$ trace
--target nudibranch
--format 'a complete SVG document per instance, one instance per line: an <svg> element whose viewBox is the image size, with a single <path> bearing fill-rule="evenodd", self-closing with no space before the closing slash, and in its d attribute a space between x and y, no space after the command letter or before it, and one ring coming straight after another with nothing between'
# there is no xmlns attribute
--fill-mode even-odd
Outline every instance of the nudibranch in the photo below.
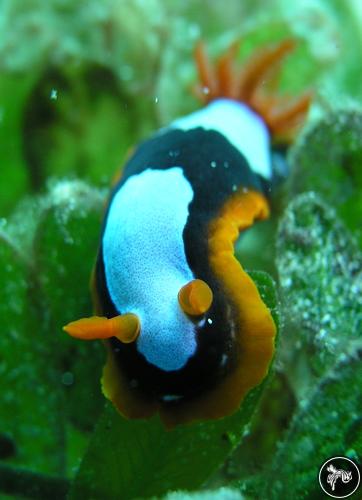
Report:
<svg viewBox="0 0 362 500"><path fill-rule="evenodd" d="M273 357L276 328L270 311L263 301L255 284L234 255L234 246L239 234L269 214L268 194L273 178L271 161L272 143L279 138L290 141L308 111L311 96L307 93L293 100L278 95L265 84L266 76L275 71L280 62L294 47L294 41L285 40L277 45L267 47L251 57L241 70L234 67L239 44L233 44L215 65L211 64L202 43L196 46L195 56L200 82L196 90L205 105L202 109L175 121L138 146L128 160L122 174L113 187L105 215L92 282L95 316L70 323L63 329L72 336L82 339L105 339L108 355L102 378L103 391L123 416L130 418L146 418L158 412L167 427L193 421L221 418L236 411L249 391L261 383L267 374Z"/></svg>

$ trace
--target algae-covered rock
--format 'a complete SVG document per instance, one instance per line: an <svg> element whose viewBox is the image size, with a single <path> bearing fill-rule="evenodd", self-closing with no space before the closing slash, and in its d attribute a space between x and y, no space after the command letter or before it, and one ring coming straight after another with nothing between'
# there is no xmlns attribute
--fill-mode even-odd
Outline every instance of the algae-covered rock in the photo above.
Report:
<svg viewBox="0 0 362 500"><path fill-rule="evenodd" d="M346 456L360 463L362 453L361 430L362 399L360 395L360 382L362 375L362 351L359 350L350 355L340 354L336 356L336 363L328 372L319 385L312 390L304 407L295 415L290 428L284 440L279 443L279 450L272 465L269 475L265 474L262 498L278 500L283 497L299 499L320 498L322 494L317 480L320 467L329 458L335 456Z"/></svg>
<svg viewBox="0 0 362 500"><path fill-rule="evenodd" d="M361 455L361 423L362 401L360 397L362 333L362 256L356 242L333 210L314 193L306 193L296 197L289 205L279 225L277 249L277 264L280 280L286 325L282 346L282 367L296 395L298 406L287 434L279 444L277 456L270 467L268 484L273 483L273 487L264 489L265 498L279 498L287 492L290 498L312 498L320 493L317 477L320 465L331 456L349 456L359 462Z"/></svg>
<svg viewBox="0 0 362 500"><path fill-rule="evenodd" d="M295 369L302 386L308 383L308 376L319 377L334 364L336 357L342 353L349 355L361 344L362 322L362 305L361 301L362 279L362 256L354 239L339 220L334 209L329 207L314 193L306 193L299 196L289 205L279 225L277 248L277 264L284 301L284 310L290 324L285 340L289 353L287 357L295 357Z"/></svg>

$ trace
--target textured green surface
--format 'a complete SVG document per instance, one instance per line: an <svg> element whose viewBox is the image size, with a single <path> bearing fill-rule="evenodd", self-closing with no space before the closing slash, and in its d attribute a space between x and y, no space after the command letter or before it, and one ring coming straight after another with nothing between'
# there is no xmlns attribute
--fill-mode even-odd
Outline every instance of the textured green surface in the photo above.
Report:
<svg viewBox="0 0 362 500"><path fill-rule="evenodd" d="M61 451L64 432L62 418L58 416L62 401L61 396L54 388L56 381L53 366L49 361L52 351L50 342L44 338L44 332L38 319L36 311L38 305L34 299L34 291L37 285L31 268L7 236L3 232L0 236L0 311L2 334L0 338L0 353L1 400L0 423L1 431L13 442L12 446L5 446L4 455L14 463L31 465L33 469L53 473L64 473L64 456ZM55 448L58 453L52 453Z"/></svg>
<svg viewBox="0 0 362 500"><path fill-rule="evenodd" d="M266 474L265 488L262 493L263 498L269 499L280 499L287 491L290 498L296 498L300 499L317 498L321 494L316 479L319 469L327 458L335 456L345 456L358 461L362 454L361 437L361 427L362 399L360 395L360 382L362 375L362 351L358 350L349 356L343 353L336 357L336 364L328 373L317 387L310 391L309 397L301 409L296 415L284 440L280 445L279 452L276 456L269 475ZM269 486L273 482L273 489Z"/></svg>
<svg viewBox="0 0 362 500"><path fill-rule="evenodd" d="M288 432L279 443L276 457L266 473L267 485L277 475L279 479L273 481L273 488L266 487L263 491L264 498L279 498L286 490L292 498L311 498L319 492L316 476L322 463L331 456L348 456L360 463L362 451L361 444L361 427L362 401L360 391L362 376L362 307L361 300L362 278L362 256L356 242L338 219L335 211L323 202L313 193L306 193L295 198L287 209L279 227L278 238L277 262L283 294L284 316L287 320L284 349L284 368L297 397L298 404Z"/></svg>
<svg viewBox="0 0 362 500"><path fill-rule="evenodd" d="M39 283L44 301L46 329L54 332L54 353L53 358L58 367L59 373L66 396L67 411L73 423L86 430L92 429L97 419L103 399L99 390L101 371L105 356L104 349L100 342L76 342L62 331L62 327L69 322L92 314L89 284L91 271L96 257L104 198L102 193L78 181L63 181L53 185L49 193L47 205L41 213L34 239L34 264L39 277Z"/></svg>
<svg viewBox="0 0 362 500"><path fill-rule="evenodd" d="M1 423L0 455L12 462L43 472L62 475L79 460L79 451L84 444L69 424L73 424L86 431L93 427L103 403L100 393L100 377L104 356L104 347L97 343L72 343L61 329L64 324L80 315L92 314L88 286L90 271L97 250L99 226L104 200L103 194L79 181L62 181L53 185L45 196L39 198L31 208L26 204L20 218L20 213L13 219L18 221L17 228L9 223L0 235L1 285L0 312L4 334L0 337L2 397L0 417ZM20 248L23 230L21 225L27 225L27 217L32 217L31 225L33 238ZM79 446L75 453L69 441L69 435Z"/></svg>
<svg viewBox="0 0 362 500"><path fill-rule="evenodd" d="M362 321L361 291L362 287L362 255L354 239L339 220L334 209L328 207L315 193L306 193L299 196L289 205L279 226L277 252L277 265L284 297L285 317L294 325L286 339L295 360L294 368L296 377L303 380L296 380L300 392L310 384L308 377L319 378L331 367L340 353L348 354L354 346L361 343Z"/></svg>

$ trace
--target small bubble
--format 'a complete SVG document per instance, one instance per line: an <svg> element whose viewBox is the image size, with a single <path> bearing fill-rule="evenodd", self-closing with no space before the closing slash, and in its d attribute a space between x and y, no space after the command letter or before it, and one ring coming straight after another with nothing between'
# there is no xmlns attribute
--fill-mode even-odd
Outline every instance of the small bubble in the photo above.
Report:
<svg viewBox="0 0 362 500"><path fill-rule="evenodd" d="M232 191L235 192L237 191L237 186L235 183L232 187Z"/></svg>
<svg viewBox="0 0 362 500"><path fill-rule="evenodd" d="M210 326L213 322L211 318L208 318L207 321L209 325L210 323Z"/></svg>
<svg viewBox="0 0 362 500"><path fill-rule="evenodd" d="M341 354L340 356L339 354L338 361L339 362L343 363L346 362L348 360L348 356L345 354Z"/></svg>
<svg viewBox="0 0 362 500"><path fill-rule="evenodd" d="M324 339L325 335L326 337L327 331L324 329L320 329L318 336L320 340Z"/></svg>
<svg viewBox="0 0 362 500"><path fill-rule="evenodd" d="M228 360L228 356L225 354L223 354L221 360L221 366L225 366Z"/></svg>
<svg viewBox="0 0 362 500"><path fill-rule="evenodd" d="M53 100L57 100L58 96L58 92L57 90L53 88L54 89L51 89L50 95L50 99Z"/></svg>
<svg viewBox="0 0 362 500"><path fill-rule="evenodd" d="M290 288L292 284L292 279L289 277L288 277L283 280L282 279L282 283L285 288Z"/></svg>
<svg viewBox="0 0 362 500"><path fill-rule="evenodd" d="M217 164L216 161L212 161L211 160L210 165L212 168L216 168Z"/></svg>
<svg viewBox="0 0 362 500"><path fill-rule="evenodd" d="M228 161L224 161L223 165L225 169L226 167L226 169L229 168L229 162Z"/></svg>
<svg viewBox="0 0 362 500"><path fill-rule="evenodd" d="M206 95L208 95L210 93L210 89L206 86L205 85L202 89L202 93Z"/></svg>
<svg viewBox="0 0 362 500"><path fill-rule="evenodd" d="M299 403L301 409L303 409L307 407L308 405L308 400L306 399L301 399Z"/></svg>
<svg viewBox="0 0 362 500"><path fill-rule="evenodd" d="M248 425L246 425L243 432L243 437L248 437L246 436L250 435L250 426Z"/></svg>
<svg viewBox="0 0 362 500"><path fill-rule="evenodd" d="M156 105L159 101L159 99L157 95L154 99L154 103L155 101Z"/></svg>
<svg viewBox="0 0 362 500"><path fill-rule="evenodd" d="M323 325L324 324L329 323L331 319L331 315L327 313L328 314L326 314L323 316L321 321Z"/></svg>
<svg viewBox="0 0 362 500"><path fill-rule="evenodd" d="M351 287L351 290L352 294L356 294L360 292L360 288L356 282L355 285L354 283Z"/></svg>
<svg viewBox="0 0 362 500"><path fill-rule="evenodd" d="M62 380L63 385L70 386L74 383L74 376L72 372L64 372L62 375L61 382Z"/></svg>
<svg viewBox="0 0 362 500"><path fill-rule="evenodd" d="M64 236L64 243L68 245L73 245L74 243L74 238L67 233Z"/></svg>

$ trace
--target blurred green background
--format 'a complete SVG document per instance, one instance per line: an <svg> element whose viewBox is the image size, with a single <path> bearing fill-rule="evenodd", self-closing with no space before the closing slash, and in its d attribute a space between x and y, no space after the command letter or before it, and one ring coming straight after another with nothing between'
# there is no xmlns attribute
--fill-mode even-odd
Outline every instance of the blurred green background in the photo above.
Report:
<svg viewBox="0 0 362 500"><path fill-rule="evenodd" d="M362 304L361 244L362 196L362 4L357 0L229 0L226 4L216 0L182 2L178 0L47 0L0 0L0 498L64 498L68 490L71 498L188 498L189 494L170 491L208 489L205 498L322 498L316 478L319 466L332 455L346 455L361 464L362 448L361 358ZM277 283L277 299L272 278L256 272L255 280L276 317L280 317L280 337L272 375L233 418L213 424L199 424L166 434L156 418L149 422L126 422L105 403L99 384L104 358L103 347L95 343L83 345L65 337L60 328L69 321L92 313L88 279L97 250L103 208L112 178L119 172L130 149L160 127L200 106L190 91L196 77L192 51L198 39L205 39L211 56L216 57L234 40L241 37L240 64L256 48L287 37L298 38L298 46L282 66L280 90L294 96L308 88L314 91L313 105L307 123L288 152L289 178L273 195L273 218L254 228L241 240L236 253L246 270L267 271ZM157 451L157 442L167 459L167 465Z"/></svg>

